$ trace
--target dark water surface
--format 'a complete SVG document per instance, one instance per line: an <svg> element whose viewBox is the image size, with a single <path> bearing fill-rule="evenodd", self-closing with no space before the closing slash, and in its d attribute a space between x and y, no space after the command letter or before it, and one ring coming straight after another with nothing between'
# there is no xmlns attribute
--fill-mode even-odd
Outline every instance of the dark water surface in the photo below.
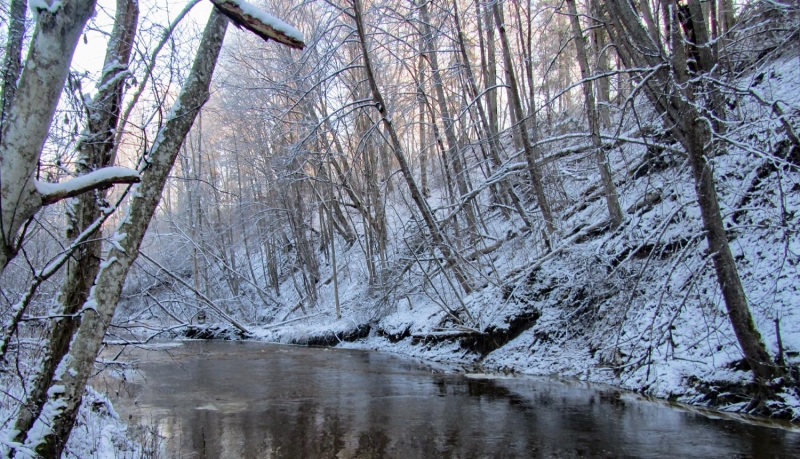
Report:
<svg viewBox="0 0 800 459"><path fill-rule="evenodd" d="M225 458L480 458L642 457L646 458L709 457L800 458L800 433L720 419L645 401L606 388L546 379L492 379L448 373L407 358L376 352L295 347L253 343L211 341L191 342L156 352L136 350L131 357L140 359L139 374L114 401L121 416L156 427L165 440L166 452L160 457Z"/></svg>

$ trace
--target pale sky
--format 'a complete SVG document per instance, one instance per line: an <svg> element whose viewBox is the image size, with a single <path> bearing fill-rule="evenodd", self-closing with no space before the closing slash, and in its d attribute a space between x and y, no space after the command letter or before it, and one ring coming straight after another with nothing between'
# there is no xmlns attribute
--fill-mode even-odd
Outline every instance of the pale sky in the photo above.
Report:
<svg viewBox="0 0 800 459"><path fill-rule="evenodd" d="M86 43L81 39L73 59L71 69L78 71L88 71L94 76L93 80L97 81L96 76L102 68L108 36L94 30L86 32ZM140 14L139 23L140 27L155 23L167 27L190 0L140 0ZM97 14L94 20L97 26L109 33L112 29L116 0L98 0L96 10ZM213 6L209 0L201 0L192 10L184 20L194 21L202 27L207 19ZM165 11L169 7L169 12Z"/></svg>

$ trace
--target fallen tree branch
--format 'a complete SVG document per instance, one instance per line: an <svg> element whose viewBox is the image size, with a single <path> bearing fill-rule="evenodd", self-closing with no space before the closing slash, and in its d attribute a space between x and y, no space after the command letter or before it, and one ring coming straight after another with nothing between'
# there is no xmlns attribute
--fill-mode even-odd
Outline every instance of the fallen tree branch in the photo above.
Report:
<svg viewBox="0 0 800 459"><path fill-rule="evenodd" d="M141 256L160 269L166 274L191 291L196 295L212 309L216 313L222 317L232 325L241 331L247 334L253 334L250 330L235 319L223 311L211 300L186 282L178 276L168 270L156 261L141 251L139 252Z"/></svg>
<svg viewBox="0 0 800 459"><path fill-rule="evenodd" d="M242 0L211 0L220 12L229 18L237 27L247 29L266 41L273 40L292 48L302 50L305 46L302 33L298 30L279 19L272 16Z"/></svg>
<svg viewBox="0 0 800 459"><path fill-rule="evenodd" d="M322 315L326 315L326 312L322 312L316 314L308 315L275 323L269 324L263 327L264 330L274 328L291 323L298 321L315 317Z"/></svg>

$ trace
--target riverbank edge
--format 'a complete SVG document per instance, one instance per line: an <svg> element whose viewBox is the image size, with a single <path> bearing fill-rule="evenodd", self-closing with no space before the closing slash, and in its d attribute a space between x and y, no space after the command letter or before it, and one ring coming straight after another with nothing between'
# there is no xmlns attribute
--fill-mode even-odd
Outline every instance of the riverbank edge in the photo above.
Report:
<svg viewBox="0 0 800 459"><path fill-rule="evenodd" d="M614 390L633 395L643 400L660 403L690 411L701 411L705 416L729 417L740 421L800 431L800 419L792 417L791 402L781 398L784 381L778 380L771 385L775 393L755 410L752 402L760 396L759 389L743 362L731 363L731 373L736 376L722 381L710 381L693 376L686 379L685 392L661 396L652 392L649 387L625 384L621 378L622 373L611 368L599 367L588 359L573 362L568 371L541 372L529 367L517 367L493 363L489 358L494 351L508 352L505 347L535 324L535 317L523 315L505 318L510 327L482 334L479 339L474 333L442 335L433 334L415 335L409 333L393 334L375 323L351 323L350 327L319 329L300 338L294 333L283 331L268 333L259 329L249 337L234 328L220 324L192 325L185 327L173 336L177 339L206 339L237 340L314 347L354 349L384 352L422 360L427 363L445 365L463 374L483 374L499 377L546 377L564 381L605 385Z"/></svg>

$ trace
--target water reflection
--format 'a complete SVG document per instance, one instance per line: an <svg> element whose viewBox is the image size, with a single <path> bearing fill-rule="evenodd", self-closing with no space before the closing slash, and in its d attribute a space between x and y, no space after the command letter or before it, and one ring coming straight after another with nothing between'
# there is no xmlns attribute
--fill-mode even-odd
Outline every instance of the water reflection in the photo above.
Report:
<svg viewBox="0 0 800 459"><path fill-rule="evenodd" d="M273 346L258 343L190 342L168 354L137 351L143 378L129 385L129 391L115 403L119 411L136 422L151 423L166 439L167 457L232 458L452 458L693 457L800 457L800 434L724 420L713 420L701 415L622 397L616 392L544 380L514 379L478 379L439 372L422 364L382 353Z"/></svg>

